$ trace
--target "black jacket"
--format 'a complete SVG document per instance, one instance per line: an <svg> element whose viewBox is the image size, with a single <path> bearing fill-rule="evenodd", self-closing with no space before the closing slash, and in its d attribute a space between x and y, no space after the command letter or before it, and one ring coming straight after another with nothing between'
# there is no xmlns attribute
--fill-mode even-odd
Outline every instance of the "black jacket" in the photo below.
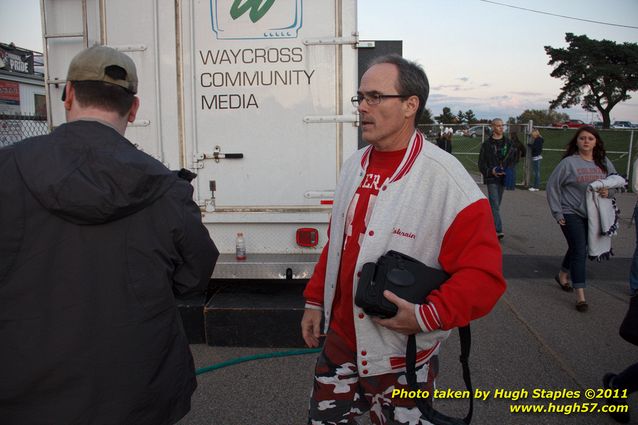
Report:
<svg viewBox="0 0 638 425"><path fill-rule="evenodd" d="M518 151L507 137L503 136L502 139L496 140L490 136L481 146L478 164L479 170L484 178L484 183L503 183L503 177L497 177L492 174L492 170L496 167L506 168L516 164L518 156Z"/></svg>
<svg viewBox="0 0 638 425"><path fill-rule="evenodd" d="M437 145L440 148L451 154L452 152L452 144L451 140L444 137L439 137L441 138L436 139Z"/></svg>
<svg viewBox="0 0 638 425"><path fill-rule="evenodd" d="M544 140L543 138L539 136L532 141L532 143L528 143L528 145L531 149L531 156L533 157L540 156L542 153L543 148Z"/></svg>
<svg viewBox="0 0 638 425"><path fill-rule="evenodd" d="M0 150L0 422L4 425L76 424L117 425L172 425L189 411L191 395L196 387L193 361L175 304L174 295L205 290L219 252L201 222L200 210L192 201L192 187L159 162L140 151L111 127L92 121L77 121L62 125L51 134L30 139Z"/></svg>

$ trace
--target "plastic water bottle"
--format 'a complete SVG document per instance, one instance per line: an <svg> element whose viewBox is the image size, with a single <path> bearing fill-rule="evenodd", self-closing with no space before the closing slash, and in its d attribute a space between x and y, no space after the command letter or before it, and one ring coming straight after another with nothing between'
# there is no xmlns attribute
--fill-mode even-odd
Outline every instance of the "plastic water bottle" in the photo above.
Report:
<svg viewBox="0 0 638 425"><path fill-rule="evenodd" d="M237 233L236 242L236 259L240 261L246 260L246 250L244 237L242 232L238 232L240 233Z"/></svg>

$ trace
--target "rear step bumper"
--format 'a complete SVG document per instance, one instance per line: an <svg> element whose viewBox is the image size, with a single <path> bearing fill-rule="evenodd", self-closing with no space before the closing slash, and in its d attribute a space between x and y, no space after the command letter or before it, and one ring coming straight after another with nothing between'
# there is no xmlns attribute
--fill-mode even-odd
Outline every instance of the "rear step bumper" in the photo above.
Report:
<svg viewBox="0 0 638 425"><path fill-rule="evenodd" d="M221 254L216 264L212 279L309 279L319 258L319 253L315 254L252 254L248 253L246 260L237 260L233 254Z"/></svg>

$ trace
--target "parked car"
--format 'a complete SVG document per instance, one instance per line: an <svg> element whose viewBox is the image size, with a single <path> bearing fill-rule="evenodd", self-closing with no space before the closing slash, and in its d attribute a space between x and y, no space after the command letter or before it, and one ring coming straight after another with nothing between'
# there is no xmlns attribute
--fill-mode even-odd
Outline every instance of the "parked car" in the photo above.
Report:
<svg viewBox="0 0 638 425"><path fill-rule="evenodd" d="M590 125L595 128L600 129L604 128L603 127L603 122L601 121L593 121Z"/></svg>
<svg viewBox="0 0 638 425"><path fill-rule="evenodd" d="M464 130L463 135L467 137L471 137L473 138L478 137L482 137L483 135L484 128L485 130L485 136L488 137L489 135L489 130L490 130L488 126L473 126L466 130Z"/></svg>
<svg viewBox="0 0 638 425"><path fill-rule="evenodd" d="M611 128L618 129L626 129L635 128L635 126L629 121L614 121L611 126Z"/></svg>
<svg viewBox="0 0 638 425"><path fill-rule="evenodd" d="M585 123L581 120L572 119L572 120L565 121L552 124L553 127L564 128L578 128L587 125L586 123Z"/></svg>

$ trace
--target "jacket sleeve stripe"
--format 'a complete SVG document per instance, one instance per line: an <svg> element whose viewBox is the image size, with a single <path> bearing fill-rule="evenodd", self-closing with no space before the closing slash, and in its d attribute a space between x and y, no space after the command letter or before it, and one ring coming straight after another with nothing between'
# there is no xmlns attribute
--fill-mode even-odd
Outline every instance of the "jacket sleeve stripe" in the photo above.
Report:
<svg viewBox="0 0 638 425"><path fill-rule="evenodd" d="M305 304L305 308L309 309L318 310L323 310L323 306L322 304L311 301L307 301Z"/></svg>
<svg viewBox="0 0 638 425"><path fill-rule="evenodd" d="M438 319L438 315L435 309L432 305L428 303L429 304L423 304L419 306L417 318L421 326L422 330L427 331L432 331L438 329L440 329L441 325Z"/></svg>

